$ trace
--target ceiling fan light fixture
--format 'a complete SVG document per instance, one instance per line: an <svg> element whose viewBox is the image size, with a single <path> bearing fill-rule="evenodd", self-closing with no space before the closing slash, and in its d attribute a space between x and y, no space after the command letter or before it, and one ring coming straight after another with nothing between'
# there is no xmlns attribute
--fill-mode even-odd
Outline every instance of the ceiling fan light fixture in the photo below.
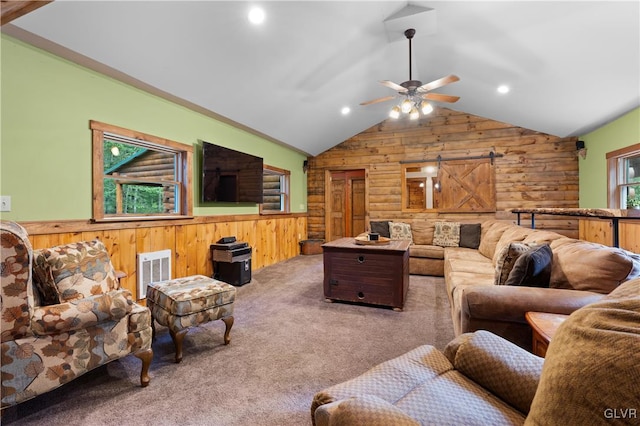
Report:
<svg viewBox="0 0 640 426"><path fill-rule="evenodd" d="M395 119L399 118L401 112L400 108L396 105L390 110L389 117Z"/></svg>
<svg viewBox="0 0 640 426"><path fill-rule="evenodd" d="M419 113L418 109L414 106L411 110L409 116L410 119L413 120L418 119L420 114Z"/></svg>
<svg viewBox="0 0 640 426"><path fill-rule="evenodd" d="M429 103L425 101L424 100L421 104L421 111L423 115L427 115L431 113L433 110L433 106Z"/></svg>
<svg viewBox="0 0 640 426"><path fill-rule="evenodd" d="M412 101L408 98L404 99L400 105L400 108L403 113L410 113L412 109L414 106Z"/></svg>

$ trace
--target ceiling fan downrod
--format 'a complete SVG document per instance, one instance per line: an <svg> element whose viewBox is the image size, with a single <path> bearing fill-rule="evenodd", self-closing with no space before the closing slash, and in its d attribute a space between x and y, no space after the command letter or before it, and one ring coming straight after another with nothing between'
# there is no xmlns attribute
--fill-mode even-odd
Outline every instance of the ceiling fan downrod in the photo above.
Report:
<svg viewBox="0 0 640 426"><path fill-rule="evenodd" d="M406 29L404 33L405 37L409 40L409 80L412 80L412 38L414 37L416 30L414 29Z"/></svg>

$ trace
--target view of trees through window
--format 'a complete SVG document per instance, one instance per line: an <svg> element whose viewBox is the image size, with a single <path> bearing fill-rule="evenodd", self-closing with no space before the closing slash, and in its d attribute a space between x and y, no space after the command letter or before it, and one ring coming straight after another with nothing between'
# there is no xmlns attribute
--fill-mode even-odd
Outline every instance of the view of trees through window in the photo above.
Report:
<svg viewBox="0 0 640 426"><path fill-rule="evenodd" d="M627 208L640 208L640 155L623 159L623 172L625 172L623 195L625 196Z"/></svg>
<svg viewBox="0 0 640 426"><path fill-rule="evenodd" d="M104 214L138 214L171 213L176 211L175 202L177 186L172 182L164 182L165 180L174 181L175 169L175 155L153 150L145 147L112 140L105 138L103 145L104 171Z"/></svg>

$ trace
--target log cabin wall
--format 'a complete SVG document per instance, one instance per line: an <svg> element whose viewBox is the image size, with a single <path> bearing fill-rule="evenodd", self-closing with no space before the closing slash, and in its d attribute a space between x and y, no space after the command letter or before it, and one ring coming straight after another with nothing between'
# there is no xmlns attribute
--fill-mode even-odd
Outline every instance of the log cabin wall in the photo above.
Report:
<svg viewBox="0 0 640 426"><path fill-rule="evenodd" d="M366 169L369 189L367 212L368 220L395 220L409 222L428 219L471 221L481 221L493 218L515 221L516 217L508 209L520 207L579 207L578 190L579 183L578 166L575 143L577 138L561 138L473 115L438 107L430 116L415 122L406 120L386 120L309 160L308 183L308 238L325 239L325 175L326 170ZM503 156L495 159L496 213L471 213L403 212L401 206L401 161L463 156L485 155L492 151ZM578 222L574 217L536 217L536 228L552 230L574 238L578 238ZM528 216L522 215L522 225L528 226Z"/></svg>
<svg viewBox="0 0 640 426"><path fill-rule="evenodd" d="M34 249L46 248L58 245L87 240L99 239L106 245L115 268L126 273L127 277L121 280L122 286L136 295L137 254L154 251L168 249L172 251L172 277L181 277L198 274L212 276L213 272L210 249L210 245L225 236L235 236L237 240L247 242L252 248L252 269L258 269L297 256L300 252L299 241L307 238L306 230L307 222L306 214L291 214L289 215L270 215L200 216L190 220L175 220L152 223L146 222L130 222L91 224L84 221L44 222L20 222L29 231L29 238Z"/></svg>

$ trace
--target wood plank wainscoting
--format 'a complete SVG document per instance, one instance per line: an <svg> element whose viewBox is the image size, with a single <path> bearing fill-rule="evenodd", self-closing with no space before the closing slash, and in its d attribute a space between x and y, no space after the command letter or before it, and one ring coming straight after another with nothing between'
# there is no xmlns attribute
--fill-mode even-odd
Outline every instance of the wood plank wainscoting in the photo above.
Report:
<svg viewBox="0 0 640 426"><path fill-rule="evenodd" d="M308 181L308 238L325 239L325 171L349 168L367 170L366 220L395 220L409 222L420 220L439 220L481 221L493 218L516 221L516 215L509 212L511 208L579 207L579 190L578 159L574 137L562 138L446 108L436 108L432 114L414 121L388 119L314 157L309 158ZM462 157L488 154L492 151L503 156L495 159L495 212L474 212L402 211L402 161L415 161L438 157ZM574 218L545 216L536 221L536 228L553 230L574 238L578 238L578 220Z"/></svg>
<svg viewBox="0 0 640 426"><path fill-rule="evenodd" d="M34 222L20 222L27 230L34 249L45 248L85 240L99 239L106 245L115 268L126 273L127 277L122 280L122 286L136 295L137 253L168 249L172 250L172 277L180 277L197 274L212 276L213 271L210 250L210 245L225 236L235 236L237 240L246 242L253 248L252 266L254 270L294 257L300 253L299 241L307 239L307 213L293 213L285 215L198 216L192 219L144 222L92 223L84 221Z"/></svg>
<svg viewBox="0 0 640 426"><path fill-rule="evenodd" d="M585 240L599 243L610 246L613 245L613 233L611 220L590 218L588 219L581 219L579 222L579 238ZM620 220L619 225L619 247L635 253L640 253L640 221L636 220Z"/></svg>

